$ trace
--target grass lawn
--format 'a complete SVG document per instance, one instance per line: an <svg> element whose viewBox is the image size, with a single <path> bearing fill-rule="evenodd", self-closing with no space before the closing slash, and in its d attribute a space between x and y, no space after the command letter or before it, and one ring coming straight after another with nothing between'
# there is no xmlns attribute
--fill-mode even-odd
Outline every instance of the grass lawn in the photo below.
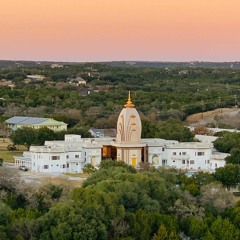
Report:
<svg viewBox="0 0 240 240"><path fill-rule="evenodd" d="M5 138L5 139L0 138L0 158L4 158L2 159L6 162L13 162L14 164L14 160L13 156L22 156L23 151L25 151L27 150L26 147L22 146L17 146L18 151L9 151L8 152L7 147L10 143L12 146L12 143L10 139L9 138Z"/></svg>
<svg viewBox="0 0 240 240"><path fill-rule="evenodd" d="M83 173L65 173L66 176L74 177L78 177L85 178L89 177L89 174Z"/></svg>
<svg viewBox="0 0 240 240"><path fill-rule="evenodd" d="M7 150L7 146L9 145L13 145L13 144L9 138L0 138L0 151L4 151ZM27 148L24 146L20 145L16 145L16 146L19 152L20 151L27 151Z"/></svg>
<svg viewBox="0 0 240 240"><path fill-rule="evenodd" d="M5 139L1 138L0 139L0 150L7 150L7 146L10 144L12 144L11 140L8 138L3 138Z"/></svg>
<svg viewBox="0 0 240 240"><path fill-rule="evenodd" d="M22 156L22 153L24 152L20 151L10 151L6 150L6 151L1 150L0 153L0 158L3 158L4 162L10 162L14 163L14 159L13 156Z"/></svg>

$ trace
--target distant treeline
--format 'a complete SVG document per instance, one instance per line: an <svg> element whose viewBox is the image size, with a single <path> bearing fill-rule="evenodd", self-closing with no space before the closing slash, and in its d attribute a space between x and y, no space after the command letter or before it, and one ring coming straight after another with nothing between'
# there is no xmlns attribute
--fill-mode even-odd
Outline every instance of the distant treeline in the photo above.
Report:
<svg viewBox="0 0 240 240"><path fill-rule="evenodd" d="M162 121L172 118L177 118L183 120L191 114L223 107L239 106L240 94L240 69L235 68L239 63L215 63L229 68L219 67L197 67L203 62L185 63L177 63L179 66L174 63L146 62L146 66L140 67L137 65L145 62L111 62L104 64L95 63L79 64L70 63L62 64L53 68L49 62L7 62L1 61L0 63L5 63L8 67L0 68L0 99L0 115L7 116L18 115L45 116L49 117L54 116L64 116L73 120L72 122L76 124L81 120L81 125L89 125L100 128L107 127L114 127L116 123L116 119L127 98L128 91L132 91L132 98L143 119L154 121ZM28 75L38 75L45 76L43 80L28 79ZM78 77L80 77L86 80L86 84L78 84ZM160 64L161 67L145 67L149 64ZM173 64L171 69L162 64ZM125 66L111 66L119 63Z"/></svg>

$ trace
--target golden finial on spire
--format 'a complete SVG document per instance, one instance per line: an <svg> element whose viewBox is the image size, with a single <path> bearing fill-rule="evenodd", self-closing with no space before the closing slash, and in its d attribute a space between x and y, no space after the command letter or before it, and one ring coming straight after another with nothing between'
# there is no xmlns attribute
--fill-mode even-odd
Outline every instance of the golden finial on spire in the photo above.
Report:
<svg viewBox="0 0 240 240"><path fill-rule="evenodd" d="M125 107L128 108L133 108L136 106L132 103L131 99L131 95L129 90L128 99L127 103L123 106Z"/></svg>

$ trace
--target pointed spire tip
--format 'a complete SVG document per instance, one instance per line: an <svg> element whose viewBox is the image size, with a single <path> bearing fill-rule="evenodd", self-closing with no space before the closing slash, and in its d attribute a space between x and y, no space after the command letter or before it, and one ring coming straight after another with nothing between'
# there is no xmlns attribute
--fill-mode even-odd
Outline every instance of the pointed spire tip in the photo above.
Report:
<svg viewBox="0 0 240 240"><path fill-rule="evenodd" d="M131 93L129 90L128 96L128 100L126 104L125 103L124 107L129 108L133 108L136 106L132 103L131 98Z"/></svg>

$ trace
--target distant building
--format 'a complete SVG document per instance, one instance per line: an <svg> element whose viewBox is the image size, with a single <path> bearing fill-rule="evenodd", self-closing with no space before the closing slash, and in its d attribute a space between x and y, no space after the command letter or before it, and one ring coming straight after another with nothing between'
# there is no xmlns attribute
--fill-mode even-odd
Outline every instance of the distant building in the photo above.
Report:
<svg viewBox="0 0 240 240"><path fill-rule="evenodd" d="M74 80L78 82L76 83L79 85L86 85L87 83L87 81L80 77L78 77Z"/></svg>
<svg viewBox="0 0 240 240"><path fill-rule="evenodd" d="M78 78L72 78L68 79L70 84L74 84L80 86L80 85L84 85L84 87L87 83L87 81L80 77L76 77Z"/></svg>
<svg viewBox="0 0 240 240"><path fill-rule="evenodd" d="M63 68L63 65L61 64L51 64L51 66L50 67L54 69L55 68Z"/></svg>
<svg viewBox="0 0 240 240"><path fill-rule="evenodd" d="M34 81L34 80L37 81L43 81L45 78L45 76L41 75L27 75L27 79L28 78Z"/></svg>
<svg viewBox="0 0 240 240"><path fill-rule="evenodd" d="M101 129L91 128L89 131L94 138L99 138L112 137L116 137L116 129Z"/></svg>
<svg viewBox="0 0 240 240"><path fill-rule="evenodd" d="M188 74L188 70L182 70L180 71L179 71L178 75L180 76L187 75Z"/></svg>
<svg viewBox="0 0 240 240"><path fill-rule="evenodd" d="M16 116L11 118L10 118L5 121L8 127L9 128L13 130L13 131L23 127L30 127L36 129L43 128L41 127L46 127L54 131L62 131L67 130L67 125L66 123L57 121L53 119L47 118L42 118L28 117Z"/></svg>

